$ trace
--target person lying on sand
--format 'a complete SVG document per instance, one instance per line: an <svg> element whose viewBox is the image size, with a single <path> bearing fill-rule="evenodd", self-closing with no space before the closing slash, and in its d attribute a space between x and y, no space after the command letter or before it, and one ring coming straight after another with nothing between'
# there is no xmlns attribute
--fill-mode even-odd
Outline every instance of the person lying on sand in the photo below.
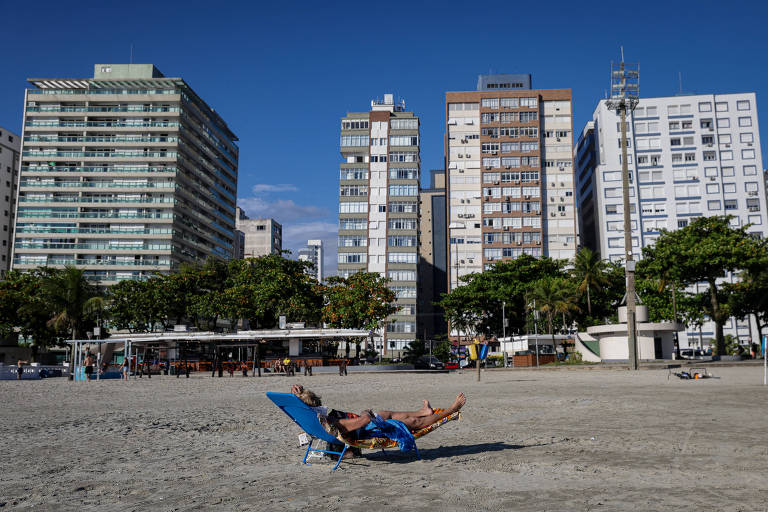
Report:
<svg viewBox="0 0 768 512"><path fill-rule="evenodd" d="M291 391L320 416L327 419L331 423L335 425L343 435L364 438L362 431L368 428L371 423L379 424L383 421L394 420L401 423L411 431L417 431L441 420L460 410L466 404L466 396L460 392L451 406L440 413L435 413L431 407L429 401L425 400L421 409L407 412L382 410L375 413L371 410L363 411L359 416L354 414L341 411L322 406L321 398L313 392L304 388L300 385L293 385Z"/></svg>

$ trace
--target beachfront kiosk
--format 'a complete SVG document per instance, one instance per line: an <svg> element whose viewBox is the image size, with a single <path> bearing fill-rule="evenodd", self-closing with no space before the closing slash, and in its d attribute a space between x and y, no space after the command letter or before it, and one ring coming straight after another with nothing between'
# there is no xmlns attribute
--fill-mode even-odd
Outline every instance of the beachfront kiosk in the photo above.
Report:
<svg viewBox="0 0 768 512"><path fill-rule="evenodd" d="M626 314L626 307L619 307L618 316L619 323L594 326L587 328L586 333L578 333L575 342L575 350L580 352L584 361L595 362L625 362L629 360L628 349ZM638 354L639 360L672 359L674 350L674 333L684 329L684 324L672 322L649 322L647 306L638 305L636 309Z"/></svg>
<svg viewBox="0 0 768 512"><path fill-rule="evenodd" d="M237 331L232 333L190 332L182 329L166 332L132 334L118 333L108 339L96 340L71 340L66 342L74 346L76 355L73 370L76 379L83 374L83 361L86 353L90 352L100 361L111 361L113 352L120 352L131 361L132 368L139 362L146 362L151 359L198 364L210 365L222 360L224 354L232 354L232 359L240 361L249 360L253 370L270 359L281 360L286 356L301 366L323 366L335 355L327 354L325 348L332 342L349 342L370 338L370 332L365 330L349 329L308 328L298 324L287 324L285 329Z"/></svg>

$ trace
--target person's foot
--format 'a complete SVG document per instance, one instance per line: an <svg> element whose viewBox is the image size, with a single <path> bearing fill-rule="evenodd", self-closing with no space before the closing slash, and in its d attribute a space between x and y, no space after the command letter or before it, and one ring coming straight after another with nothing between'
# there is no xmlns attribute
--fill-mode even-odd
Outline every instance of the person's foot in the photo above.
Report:
<svg viewBox="0 0 768 512"><path fill-rule="evenodd" d="M423 400L423 406L418 412L420 417L421 416L426 416L430 415L434 413L434 411L430 404L428 400Z"/></svg>
<svg viewBox="0 0 768 512"><path fill-rule="evenodd" d="M449 409L453 412L457 412L458 411L464 406L466 402L466 398L464 394L465 393L459 393L456 398L456 399Z"/></svg>

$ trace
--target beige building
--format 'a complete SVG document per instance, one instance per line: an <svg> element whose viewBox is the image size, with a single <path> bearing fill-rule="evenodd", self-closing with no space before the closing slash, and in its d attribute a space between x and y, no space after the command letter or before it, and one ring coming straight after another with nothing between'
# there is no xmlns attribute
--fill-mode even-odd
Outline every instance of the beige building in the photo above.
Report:
<svg viewBox="0 0 768 512"><path fill-rule="evenodd" d="M243 234L241 240L236 246L242 245L242 257L247 258L282 253L282 226L273 219L269 218L263 219L249 219L242 209L237 206L236 223L236 229Z"/></svg>
<svg viewBox="0 0 768 512"><path fill-rule="evenodd" d="M446 158L449 234L448 257L449 287L453 289L460 284L459 277L485 270L496 262L528 254L535 257L574 258L576 248L576 223L574 197L571 90L567 89L535 90L530 88L530 75L485 75L480 77L477 92L446 92Z"/></svg>
<svg viewBox="0 0 768 512"><path fill-rule="evenodd" d="M170 272L185 262L194 263L210 257L230 259L233 251L238 158L237 138L219 115L199 97L183 79L166 77L151 64L96 64L93 78L28 79L34 88L26 90L22 150L12 268L23 270L43 266L62 267L69 264L82 269L90 279L106 284L127 279L145 279L157 271Z"/></svg>
<svg viewBox="0 0 768 512"><path fill-rule="evenodd" d="M9 269L11 257L11 248L13 237L15 198L15 190L18 173L19 158L21 141L19 136L5 129L0 126L0 276Z"/></svg>

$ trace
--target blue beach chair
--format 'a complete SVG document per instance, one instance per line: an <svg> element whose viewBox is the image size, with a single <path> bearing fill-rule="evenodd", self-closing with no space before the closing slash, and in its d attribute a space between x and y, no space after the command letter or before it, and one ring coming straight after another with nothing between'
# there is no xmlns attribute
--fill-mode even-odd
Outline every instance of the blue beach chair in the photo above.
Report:
<svg viewBox="0 0 768 512"><path fill-rule="evenodd" d="M266 395L271 400L301 428L310 436L310 441L303 460L303 464L308 464L307 461L310 451L338 455L339 459L333 470L337 469L349 445L345 444L341 452L330 450L323 450L312 447L312 443L317 439L325 441L331 444L341 444L339 440L330 434L324 429L319 420L316 412L313 410L292 393L285 393L267 392Z"/></svg>

